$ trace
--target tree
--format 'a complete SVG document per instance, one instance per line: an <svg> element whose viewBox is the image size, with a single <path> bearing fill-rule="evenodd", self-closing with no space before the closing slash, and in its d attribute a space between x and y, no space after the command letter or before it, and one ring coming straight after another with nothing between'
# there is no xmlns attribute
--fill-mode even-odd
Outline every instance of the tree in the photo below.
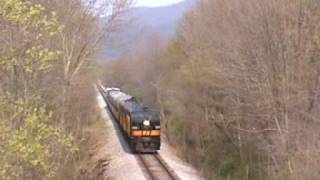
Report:
<svg viewBox="0 0 320 180"><path fill-rule="evenodd" d="M45 8L40 4L35 4L29 1L15 0L1 1L0 14L0 26L4 27L0 35L1 40L0 69L2 76L0 85L1 91L0 100L0 130L1 128L0 155L1 162L0 169L0 176L5 179L54 179L56 174L56 164L53 163L54 153L54 148L59 146L67 151L71 152L75 151L73 143L72 136L65 134L61 128L52 125L52 114L46 106L44 96L44 80L51 70L54 63L61 55L61 51L52 47L49 42L62 30L54 12L49 15L45 15Z"/></svg>
<svg viewBox="0 0 320 180"><path fill-rule="evenodd" d="M76 80L77 75L87 68L92 68L97 51L102 40L107 40L111 33L117 30L123 24L123 14L125 13L131 2L130 0L105 0L101 1L91 0L84 4L82 1L76 0L65 0L63 1L56 2L52 4L59 7L64 6L58 14L60 15L59 19L63 22L64 28L59 35L59 40L61 44L63 54L62 57L61 69L63 69L62 75L63 87L62 85L61 103L60 101L61 109L61 124L64 125L66 120L65 116L70 102L70 93ZM99 17L102 16L107 16L104 23Z"/></svg>
<svg viewBox="0 0 320 180"><path fill-rule="evenodd" d="M317 153L319 124L319 72L319 30L320 6L319 1L315 0L298 1L278 0L204 0L199 2L195 9L186 14L175 36L164 53L159 53L154 61L143 62L130 57L135 63L122 61L122 65L117 67L119 72L128 72L132 69L139 70L139 73L129 73L130 78L119 76L118 82L124 82L131 85L125 87L131 91L138 89L143 94L143 98L152 100L151 104L157 104L156 99L162 109L168 140L179 148L186 159L196 165L208 178L233 179L317 179L320 175L314 167L318 167L320 157ZM143 53L139 59L149 59L148 53ZM140 88L151 83L157 88ZM156 94L159 98L152 98Z"/></svg>
<svg viewBox="0 0 320 180"><path fill-rule="evenodd" d="M76 143L81 151L85 150L82 146L84 128L96 120L95 105L94 106L96 93L94 88L96 67L95 62L100 43L105 41L111 33L121 26L123 22L122 16L130 4L129 0L84 1L80 0L47 1L43 0L2 0L0 4L0 97L2 105L0 111L0 126L1 132L0 153L3 163L0 167L0 176L9 179L70 179L76 177L79 170L78 164L83 158L77 153ZM102 22L101 18L103 14L107 20Z"/></svg>

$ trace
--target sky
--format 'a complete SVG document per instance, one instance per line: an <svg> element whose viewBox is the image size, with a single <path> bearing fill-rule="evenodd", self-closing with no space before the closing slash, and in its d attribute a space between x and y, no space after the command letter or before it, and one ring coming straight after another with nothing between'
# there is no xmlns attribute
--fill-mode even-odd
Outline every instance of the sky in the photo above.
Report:
<svg viewBox="0 0 320 180"><path fill-rule="evenodd" d="M136 6L140 6L153 7L164 6L168 5L173 4L184 1L185 0L134 0L137 2L136 5Z"/></svg>

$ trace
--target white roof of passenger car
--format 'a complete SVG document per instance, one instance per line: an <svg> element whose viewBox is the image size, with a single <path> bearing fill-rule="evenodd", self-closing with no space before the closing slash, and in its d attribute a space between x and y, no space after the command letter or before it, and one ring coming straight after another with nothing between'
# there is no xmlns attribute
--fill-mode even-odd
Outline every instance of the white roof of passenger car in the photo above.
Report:
<svg viewBox="0 0 320 180"><path fill-rule="evenodd" d="M110 91L110 96L114 99L120 103L123 102L127 101L133 98L133 97L120 91L112 91L111 93Z"/></svg>
<svg viewBox="0 0 320 180"><path fill-rule="evenodd" d="M120 91L120 89L118 88L106 88L106 91Z"/></svg>

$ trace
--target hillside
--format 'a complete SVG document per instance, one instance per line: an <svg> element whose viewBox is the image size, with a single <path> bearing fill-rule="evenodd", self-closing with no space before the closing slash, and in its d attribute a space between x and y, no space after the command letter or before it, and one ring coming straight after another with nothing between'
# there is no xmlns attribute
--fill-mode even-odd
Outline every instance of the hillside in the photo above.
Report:
<svg viewBox="0 0 320 180"><path fill-rule="evenodd" d="M119 57L121 55L135 50L138 44L140 44L148 38L152 36L159 36L165 39L168 39L174 35L179 21L182 17L186 11L192 7L195 1L193 0L188 0L183 2L176 4L168 6L158 7L139 7L133 8L130 12L133 22L121 31L120 31L115 34L113 34L112 39L116 39L116 41L108 41L109 44L106 43L106 47L102 53L103 59L107 59Z"/></svg>

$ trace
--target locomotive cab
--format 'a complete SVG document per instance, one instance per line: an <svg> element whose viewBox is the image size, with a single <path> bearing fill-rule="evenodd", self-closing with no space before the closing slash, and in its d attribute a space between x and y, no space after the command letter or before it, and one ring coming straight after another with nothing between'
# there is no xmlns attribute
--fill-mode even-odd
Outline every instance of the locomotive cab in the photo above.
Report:
<svg viewBox="0 0 320 180"><path fill-rule="evenodd" d="M131 143L133 147L136 151L143 152L153 152L160 149L160 136L161 132L160 119L160 115L158 111L151 110L144 107L142 111L132 112L132 116L133 122L132 120L131 135Z"/></svg>

